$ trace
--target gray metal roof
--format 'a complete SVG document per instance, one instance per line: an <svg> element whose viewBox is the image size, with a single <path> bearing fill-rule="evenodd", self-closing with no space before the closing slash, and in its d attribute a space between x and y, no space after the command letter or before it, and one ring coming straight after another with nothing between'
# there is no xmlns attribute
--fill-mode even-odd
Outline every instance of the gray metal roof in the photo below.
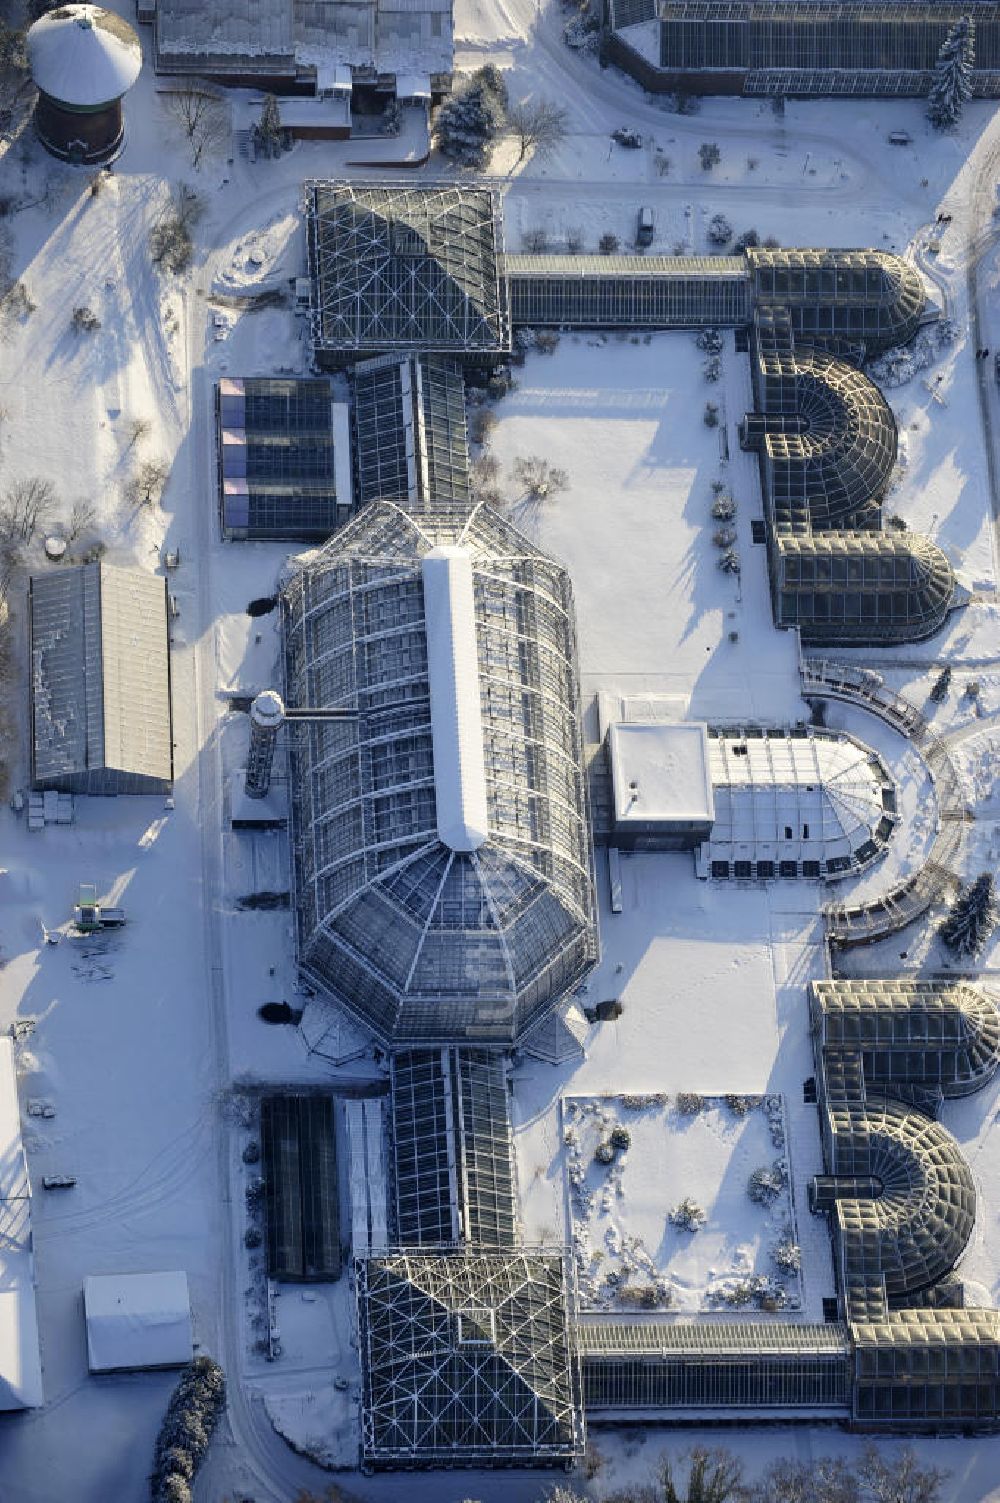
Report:
<svg viewBox="0 0 1000 1503"><path fill-rule="evenodd" d="M33 760L36 783L104 769L167 783L173 776L165 581L139 571L101 563L61 569L30 580Z"/></svg>

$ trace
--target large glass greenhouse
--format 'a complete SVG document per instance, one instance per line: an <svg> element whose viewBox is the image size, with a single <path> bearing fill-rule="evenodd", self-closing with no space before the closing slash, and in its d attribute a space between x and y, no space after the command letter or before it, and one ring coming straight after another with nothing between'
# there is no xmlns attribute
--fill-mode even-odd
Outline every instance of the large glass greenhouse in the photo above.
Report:
<svg viewBox="0 0 1000 1503"><path fill-rule="evenodd" d="M539 1021L591 969L598 947L590 836L583 774L572 594L567 574L490 507L444 506L404 509L394 503L374 502L292 575L283 594L287 705L355 711L345 719L290 725L295 875L300 965L307 976L384 1041L510 1045Z"/></svg>

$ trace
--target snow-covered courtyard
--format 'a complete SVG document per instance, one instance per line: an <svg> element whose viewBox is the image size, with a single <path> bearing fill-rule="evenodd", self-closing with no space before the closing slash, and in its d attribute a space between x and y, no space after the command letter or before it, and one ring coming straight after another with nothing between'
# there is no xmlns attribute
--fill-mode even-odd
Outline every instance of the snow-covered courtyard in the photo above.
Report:
<svg viewBox="0 0 1000 1503"><path fill-rule="evenodd" d="M655 1093L596 1098L565 1097L562 1103L569 1204L581 1306L585 1310L635 1310L664 1308L679 1312L752 1308L769 1312L801 1308L799 1257L785 1151L784 1111L781 1096L706 1096L682 1091L673 1098Z"/></svg>

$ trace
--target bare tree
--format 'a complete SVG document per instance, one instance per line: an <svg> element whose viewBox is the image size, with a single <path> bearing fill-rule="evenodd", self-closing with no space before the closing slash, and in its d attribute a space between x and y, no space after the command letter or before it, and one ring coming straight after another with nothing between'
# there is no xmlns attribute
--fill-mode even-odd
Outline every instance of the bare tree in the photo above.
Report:
<svg viewBox="0 0 1000 1503"><path fill-rule="evenodd" d="M790 1459L781 1459L772 1464L759 1482L748 1490L748 1503L860 1503L861 1495L858 1477L843 1459L821 1455L806 1462Z"/></svg>
<svg viewBox="0 0 1000 1503"><path fill-rule="evenodd" d="M55 509L56 498L53 484L48 480L35 476L13 481L0 498L0 539L9 542L27 543L34 537L37 531L45 525Z"/></svg>
<svg viewBox="0 0 1000 1503"><path fill-rule="evenodd" d="M0 18L0 113L2 117L3 134L9 134L13 111L28 82L28 66L25 42L26 32L13 27L4 19Z"/></svg>
<svg viewBox="0 0 1000 1503"><path fill-rule="evenodd" d="M129 420L127 427L128 437L127 452L149 435L151 428L151 422L147 417L137 416Z"/></svg>
<svg viewBox="0 0 1000 1503"><path fill-rule="evenodd" d="M196 84L191 84L167 95L167 111L181 132L189 147L193 167L198 168L204 156L221 148L228 136L228 122L225 110L219 100Z"/></svg>
<svg viewBox="0 0 1000 1503"><path fill-rule="evenodd" d="M528 99L508 108L508 125L519 146L518 164L523 160L532 149L540 156L547 156L565 139L568 125L568 114L565 108L543 99L537 100Z"/></svg>
<svg viewBox="0 0 1000 1503"><path fill-rule="evenodd" d="M871 1445L863 1456L859 1471L864 1497L874 1503L940 1503L942 1487L949 1474L932 1466L924 1467L918 1461L912 1447L906 1447L895 1456L887 1457Z"/></svg>
<svg viewBox="0 0 1000 1503"><path fill-rule="evenodd" d="M679 1484L673 1463L667 1455L662 1457L658 1470L658 1480L662 1493L663 1503L724 1503L737 1495L742 1479L742 1464L730 1452L720 1449L711 1449L695 1446L687 1456L687 1485Z"/></svg>
<svg viewBox="0 0 1000 1503"><path fill-rule="evenodd" d="M143 461L127 482L125 492L128 503L137 509L144 505L153 505L161 496L170 472L169 465L161 459L149 459Z"/></svg>
<svg viewBox="0 0 1000 1503"><path fill-rule="evenodd" d="M85 498L77 498L72 505L66 529L66 538L68 543L74 542L84 533L93 526L97 515L95 506Z"/></svg>
<svg viewBox="0 0 1000 1503"><path fill-rule="evenodd" d="M194 250L192 231L204 212L204 202L200 194L182 181L172 189L169 202L156 225L151 230L149 239L151 256L154 263L176 273L182 272L190 265Z"/></svg>
<svg viewBox="0 0 1000 1503"><path fill-rule="evenodd" d="M550 498L568 487L568 476L564 470L550 466L547 460L538 456L518 457L514 462L513 469L514 480L521 488L528 499L536 501Z"/></svg>

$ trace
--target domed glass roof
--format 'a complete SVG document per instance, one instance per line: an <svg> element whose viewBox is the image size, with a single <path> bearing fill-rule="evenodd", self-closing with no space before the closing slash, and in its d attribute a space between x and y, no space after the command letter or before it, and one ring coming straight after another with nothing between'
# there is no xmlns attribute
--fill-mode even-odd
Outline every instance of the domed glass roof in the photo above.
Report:
<svg viewBox="0 0 1000 1503"><path fill-rule="evenodd" d="M597 955L597 938L578 706L572 598L566 574L488 506L405 511L390 502L374 502L292 576L283 596L288 706L356 708L357 718L292 725L292 787L300 964L307 975L385 1041L513 1042L581 979ZM431 574L425 566L446 550L471 559L467 623L458 597L449 601L457 622L450 677L434 627ZM455 837L458 816L484 801L485 829L477 814L475 840ZM447 727L457 683L457 720Z"/></svg>

